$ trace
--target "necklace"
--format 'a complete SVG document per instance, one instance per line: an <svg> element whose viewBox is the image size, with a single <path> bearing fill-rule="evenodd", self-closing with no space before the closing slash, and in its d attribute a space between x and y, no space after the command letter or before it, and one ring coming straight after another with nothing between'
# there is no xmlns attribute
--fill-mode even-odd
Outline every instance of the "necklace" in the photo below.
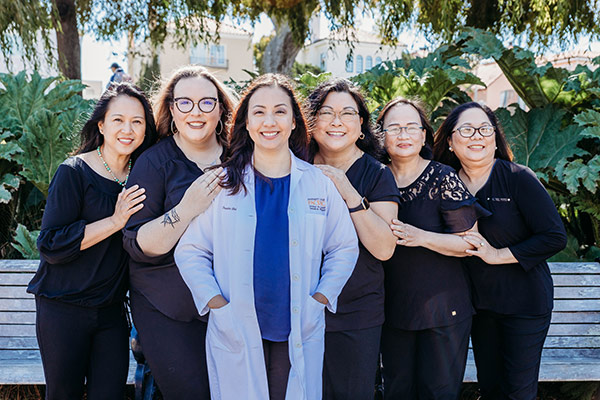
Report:
<svg viewBox="0 0 600 400"><path fill-rule="evenodd" d="M101 153L100 146L98 146L97 151L97 153L107 171L109 172L115 182L124 187L126 185L131 169L132 162L130 157L128 163L128 170L127 175L124 180L124 181L119 180L112 171L111 169L103 158Z"/></svg>
<svg viewBox="0 0 600 400"><path fill-rule="evenodd" d="M222 149L219 145L219 147L217 150L215 158L212 161L208 163L203 163L198 161L196 162L201 169L204 170L204 169L214 165L216 165L217 161L221 155Z"/></svg>

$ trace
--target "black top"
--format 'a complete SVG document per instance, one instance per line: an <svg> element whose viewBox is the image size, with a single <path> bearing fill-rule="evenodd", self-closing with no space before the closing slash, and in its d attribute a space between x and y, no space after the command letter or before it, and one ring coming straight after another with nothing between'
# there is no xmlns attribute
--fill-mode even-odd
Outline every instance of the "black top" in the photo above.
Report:
<svg viewBox="0 0 600 400"><path fill-rule="evenodd" d="M144 202L144 207L130 218L124 230L124 247L130 256L130 279L131 289L141 293L157 309L170 318L181 321L190 321L196 318L200 318L189 289L183 280L175 264L173 253L175 246L164 255L152 257L144 254L137 243L137 231L142 225L166 213L180 202L185 192L194 180L204 173L194 162L187 158L175 142L173 136L169 136L147 150L138 158L129 178L128 187L136 184L145 189L146 198Z"/></svg>
<svg viewBox="0 0 600 400"><path fill-rule="evenodd" d="M381 325L384 320L384 274L381 261L377 259L359 242L359 256L353 272L338 298L337 314L333 314L326 310L326 331L337 331L353 329L363 329ZM346 173L347 178L360 195L367 198L368 202L390 201L399 202L398 192L392 172L385 166L368 154L364 154L361 158L355 161Z"/></svg>
<svg viewBox="0 0 600 400"><path fill-rule="evenodd" d="M488 180L476 195L479 203L492 212L491 216L480 219L478 224L479 230L492 246L499 248L508 247L519 263L499 265L489 265L477 257L468 258L466 263L473 286L473 301L476 309L488 310L504 314L542 315L551 311L553 304L553 283L546 260L566 246L566 233L555 206L548 194L533 172L529 168L503 160L496 160Z"/></svg>
<svg viewBox="0 0 600 400"><path fill-rule="evenodd" d="M113 215L118 195L123 188L117 183L101 176L94 171L79 157L71 157L64 161L58 168L51 182L39 237L37 243L41 259L39 269L29 284L27 291L36 295L82 306L95 307L103 307L123 301L127 290L127 255L122 246L122 233L118 232L85 250L80 250L86 225Z"/></svg>
<svg viewBox="0 0 600 400"><path fill-rule="evenodd" d="M452 325L472 316L473 310L471 303L467 274L461 262L461 258L446 256L422 247L397 246L392 258L384 263L385 272L386 308L386 323L399 329L410 330L419 330ZM439 233L457 233L469 230L482 214L489 214L479 206L452 168L432 160L418 178L408 186L400 189L401 201L398 216L399 220L424 230Z"/></svg>

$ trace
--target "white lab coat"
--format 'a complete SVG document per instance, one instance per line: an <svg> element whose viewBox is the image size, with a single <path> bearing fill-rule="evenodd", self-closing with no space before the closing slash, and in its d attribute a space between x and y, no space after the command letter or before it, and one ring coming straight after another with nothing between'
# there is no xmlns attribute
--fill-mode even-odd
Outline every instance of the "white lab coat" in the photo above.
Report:
<svg viewBox="0 0 600 400"><path fill-rule="evenodd" d="M211 309L206 338L207 363L212 400L265 400L269 397L261 334L255 309L253 287L253 258L256 221L253 168L248 166L245 175L246 195L243 191L233 196L226 190L221 191L207 210L192 221L180 240L175 252L175 261L184 280L190 289L201 316L210 311L206 304L215 296L222 294L230 303L219 309ZM289 232L291 332L288 338L291 366L285 400L317 400L322 398L322 374L325 322L323 305L312 298L312 294L319 291L329 299L328 309L335 313L338 296L353 270L358 256L358 243L356 232L345 204L332 182L317 168L292 155L289 205L288 206Z"/></svg>

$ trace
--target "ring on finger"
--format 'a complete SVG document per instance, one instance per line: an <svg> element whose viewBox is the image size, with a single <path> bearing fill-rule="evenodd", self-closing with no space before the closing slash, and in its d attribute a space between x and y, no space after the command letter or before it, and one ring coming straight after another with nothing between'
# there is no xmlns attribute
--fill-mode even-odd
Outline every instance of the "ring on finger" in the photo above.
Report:
<svg viewBox="0 0 600 400"><path fill-rule="evenodd" d="M485 243L484 242L480 242L480 247L484 247L485 245Z"/></svg>

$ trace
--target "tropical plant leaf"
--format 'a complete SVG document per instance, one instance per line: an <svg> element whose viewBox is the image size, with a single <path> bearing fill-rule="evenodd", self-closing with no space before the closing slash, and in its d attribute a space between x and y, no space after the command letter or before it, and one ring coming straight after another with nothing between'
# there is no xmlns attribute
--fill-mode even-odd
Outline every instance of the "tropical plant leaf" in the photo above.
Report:
<svg viewBox="0 0 600 400"><path fill-rule="evenodd" d="M12 174L5 174L0 180L0 203L8 203L12 198L12 194L9 189L17 190L20 184L20 179L16 176Z"/></svg>
<svg viewBox="0 0 600 400"><path fill-rule="evenodd" d="M9 132L5 132L0 134L0 159L4 159L12 162L14 155L22 152L22 149L18 145L13 134Z"/></svg>
<svg viewBox="0 0 600 400"><path fill-rule="evenodd" d="M556 172L557 176L565 183L569 191L574 194L578 191L580 185L583 185L586 189L592 193L596 192L598 182L600 179L600 156L596 155L586 163L582 159L578 159L568 162L562 163L557 167Z"/></svg>
<svg viewBox="0 0 600 400"><path fill-rule="evenodd" d="M331 78L332 74L329 72L324 72L316 75L309 71L303 74L296 79L297 84L296 89L300 94L306 98L319 84L326 81Z"/></svg>
<svg viewBox="0 0 600 400"><path fill-rule="evenodd" d="M586 153L583 149L578 148L577 144L581 139L581 128L575 125L569 125L563 128L561 123L567 111L551 105L545 107L533 109L527 112L517 107L512 115L507 109L502 108L495 111L502 125L515 157L515 161L527 166L536 171L542 170L546 168L555 168L562 159L576 155L582 155Z"/></svg>
<svg viewBox="0 0 600 400"><path fill-rule="evenodd" d="M600 138L600 112L593 110L587 110L576 115L573 120L581 126L585 126L586 127L581 133L583 136L595 138Z"/></svg>
<svg viewBox="0 0 600 400"><path fill-rule="evenodd" d="M19 223L16 229L14 237L13 236L14 242L10 244L17 250L18 250L25 259L39 259L39 253L36 244L37 238L40 232L39 230L30 231L23 225Z"/></svg>

